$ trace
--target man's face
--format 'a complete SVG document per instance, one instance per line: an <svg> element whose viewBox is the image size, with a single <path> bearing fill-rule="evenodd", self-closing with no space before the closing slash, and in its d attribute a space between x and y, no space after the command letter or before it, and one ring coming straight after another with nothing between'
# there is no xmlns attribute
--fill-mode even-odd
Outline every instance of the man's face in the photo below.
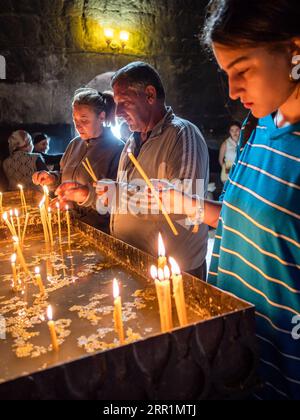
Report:
<svg viewBox="0 0 300 420"><path fill-rule="evenodd" d="M124 83L116 83L113 88L114 92L114 98L116 105L116 115L121 118L125 119L131 131L144 133L148 131L149 123L151 119L152 107L149 102L146 90L147 89L131 87Z"/></svg>
<svg viewBox="0 0 300 420"><path fill-rule="evenodd" d="M49 139L46 139L40 142L35 145L35 151L39 153L44 153L46 154L49 150Z"/></svg>

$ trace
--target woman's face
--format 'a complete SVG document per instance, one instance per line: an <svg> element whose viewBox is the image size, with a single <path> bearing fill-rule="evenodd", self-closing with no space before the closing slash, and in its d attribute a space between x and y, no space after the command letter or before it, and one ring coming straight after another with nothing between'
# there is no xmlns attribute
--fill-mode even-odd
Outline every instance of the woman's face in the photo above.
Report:
<svg viewBox="0 0 300 420"><path fill-rule="evenodd" d="M227 74L229 83L229 92L231 99L235 100L240 99L246 109L250 109L255 117L260 118L264 117L277 110L286 103L295 89L295 85L289 79L289 75L291 71L291 55L287 52L282 51L270 52L266 47L248 48L239 48L235 49L216 43L213 46L215 56L220 67Z"/></svg>
<svg viewBox="0 0 300 420"><path fill-rule="evenodd" d="M235 125L232 125L230 128L229 132L232 139L237 143L239 139L241 130L239 126Z"/></svg>
<svg viewBox="0 0 300 420"><path fill-rule="evenodd" d="M73 108L73 118L76 129L83 140L87 140L99 137L102 131L103 124L105 117L105 113L103 112L100 114L98 116L90 106L82 105L75 105Z"/></svg>

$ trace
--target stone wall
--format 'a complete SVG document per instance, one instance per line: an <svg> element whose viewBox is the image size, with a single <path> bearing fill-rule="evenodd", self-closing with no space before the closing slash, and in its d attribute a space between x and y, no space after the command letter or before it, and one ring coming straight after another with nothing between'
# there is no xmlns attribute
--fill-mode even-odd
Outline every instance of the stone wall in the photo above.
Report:
<svg viewBox="0 0 300 420"><path fill-rule="evenodd" d="M236 104L228 103L226 86L220 83L220 76L215 66L203 52L195 35L199 32L206 0L6 0L0 2L0 54L6 58L7 66L7 79L0 82L0 126L29 125L34 123L48 125L71 124L70 102L75 89L86 84L99 74L115 70L133 60L142 59L154 64L162 75L168 94L168 103L173 106L177 113L191 120L204 129L206 135L212 139L224 131L224 124L234 115L239 115L240 111ZM130 31L130 40L125 50L119 49L111 50L106 44L103 31L105 27L112 27L118 31L122 29Z"/></svg>

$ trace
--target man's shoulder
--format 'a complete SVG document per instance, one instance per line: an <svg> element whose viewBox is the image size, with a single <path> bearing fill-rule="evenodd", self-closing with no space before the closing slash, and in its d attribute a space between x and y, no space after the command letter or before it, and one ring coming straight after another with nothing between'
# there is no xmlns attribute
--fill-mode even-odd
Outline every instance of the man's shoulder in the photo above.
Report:
<svg viewBox="0 0 300 420"><path fill-rule="evenodd" d="M173 114L172 119L171 119L167 128L174 132L178 134L184 135L184 134L188 135L195 134L203 138L203 136L200 130L195 124L188 120Z"/></svg>

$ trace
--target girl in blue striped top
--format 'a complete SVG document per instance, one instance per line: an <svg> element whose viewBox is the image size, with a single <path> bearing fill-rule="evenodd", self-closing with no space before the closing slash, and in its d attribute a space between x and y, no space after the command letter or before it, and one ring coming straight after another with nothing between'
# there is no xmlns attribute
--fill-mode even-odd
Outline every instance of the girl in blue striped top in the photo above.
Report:
<svg viewBox="0 0 300 420"><path fill-rule="evenodd" d="M204 223L218 227L209 278L211 283L256 305L257 334L261 355L260 373L264 383L263 388L255 393L255 398L273 400L300 400L300 91L300 0L211 0L204 30L205 45L212 49L219 65L228 76L231 99L240 99L246 108L251 110L251 115L242 132L238 153L220 202L204 202ZM185 209L190 217L194 216L194 209L189 210L185 200ZM175 201L182 198L182 194L174 190ZM251 126L250 137L246 134ZM190 200L190 204L195 204L195 200Z"/></svg>

